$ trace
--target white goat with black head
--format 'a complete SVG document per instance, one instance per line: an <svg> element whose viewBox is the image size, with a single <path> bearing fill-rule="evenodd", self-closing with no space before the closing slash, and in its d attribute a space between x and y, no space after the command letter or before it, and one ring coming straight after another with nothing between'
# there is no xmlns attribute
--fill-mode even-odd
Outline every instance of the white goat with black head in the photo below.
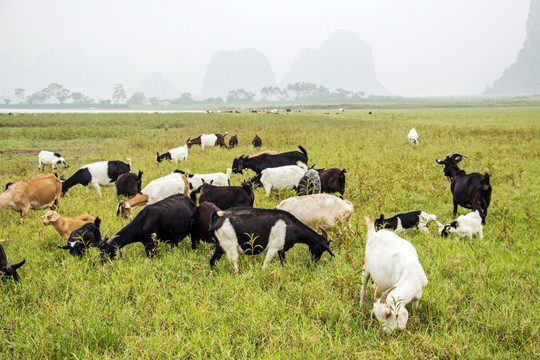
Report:
<svg viewBox="0 0 540 360"><path fill-rule="evenodd" d="M454 221L449 224L444 225L437 221L439 234L443 237L447 237L451 234L455 234L459 237L467 237L470 239L476 235L480 240L483 239L483 234L482 219L478 210L465 215L461 215Z"/></svg>
<svg viewBox="0 0 540 360"><path fill-rule="evenodd" d="M376 286L372 317L382 323L384 331L389 332L397 328L404 329L408 320L408 312L405 306L412 301L412 310L414 311L425 287L429 282L419 261L416 250L411 243L390 231L384 230L375 231L374 223L371 219L366 217L367 233L367 238L364 267L362 277L362 285L360 305L361 307L366 294L367 285L370 276ZM384 291L380 299L377 299L377 289Z"/></svg>

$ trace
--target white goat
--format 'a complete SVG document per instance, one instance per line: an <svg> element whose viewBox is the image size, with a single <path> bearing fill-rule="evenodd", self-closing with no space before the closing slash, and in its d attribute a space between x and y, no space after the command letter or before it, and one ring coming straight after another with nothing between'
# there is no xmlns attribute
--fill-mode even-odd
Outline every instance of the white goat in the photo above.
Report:
<svg viewBox="0 0 540 360"><path fill-rule="evenodd" d="M273 188L292 188L298 185L300 180L308 169L307 165L302 162L297 161L296 165L289 165L271 168L267 168L261 171L261 176L260 181L263 185L267 197Z"/></svg>
<svg viewBox="0 0 540 360"><path fill-rule="evenodd" d="M404 330L409 316L405 306L412 301L412 310L414 311L425 287L429 283L418 258L417 252L412 244L390 231L382 230L376 232L373 221L369 218L365 217L367 229L367 238L365 260L362 278L362 285L360 305L361 307L366 294L366 289L370 276L376 286L372 317L382 323L383 330L387 332L393 331L397 327ZM376 299L378 288L384 292L380 299Z"/></svg>
<svg viewBox="0 0 540 360"><path fill-rule="evenodd" d="M345 200L333 195L320 193L322 194L313 194L302 196L291 197L282 201L276 208L287 211L305 224L315 229L319 225L325 229L332 227L336 223L346 224L349 220L353 212L353 206L352 202Z"/></svg>
<svg viewBox="0 0 540 360"><path fill-rule="evenodd" d="M200 174L187 174L189 185L190 183L190 188L195 189L199 188L203 183L211 184L217 186L226 186L230 185L230 176L232 172L232 168L228 168L226 173L222 173L220 172L216 173Z"/></svg>
<svg viewBox="0 0 540 360"><path fill-rule="evenodd" d="M481 241L483 237L482 219L480 215L478 210L465 215L461 215L454 221L449 224L444 225L437 221L439 234L443 237L446 237L450 234L454 234L460 237L468 237L470 240L475 234Z"/></svg>
<svg viewBox="0 0 540 360"><path fill-rule="evenodd" d="M62 164L65 168L69 167L64 158L58 153L53 152L44 150L43 150L39 152L38 157L38 168L42 170L43 172L44 168L44 165L50 164L53 170L57 169L57 164Z"/></svg>
<svg viewBox="0 0 540 360"><path fill-rule="evenodd" d="M410 143L413 143L417 145L419 144L419 136L417 132L413 127L409 132L408 135L408 139Z"/></svg>
<svg viewBox="0 0 540 360"><path fill-rule="evenodd" d="M159 163L165 159L169 160L170 161L175 161L176 163L180 160L187 160L188 156L188 147L189 146L186 145L171 149L167 152L160 155L158 151L156 157L156 162Z"/></svg>

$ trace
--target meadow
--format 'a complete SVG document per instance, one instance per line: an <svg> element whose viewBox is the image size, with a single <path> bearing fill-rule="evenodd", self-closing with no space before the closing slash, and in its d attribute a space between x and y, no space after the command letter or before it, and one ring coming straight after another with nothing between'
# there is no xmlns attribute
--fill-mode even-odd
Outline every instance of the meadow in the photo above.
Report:
<svg viewBox="0 0 540 360"><path fill-rule="evenodd" d="M321 110L273 114L144 114L0 114L0 185L39 174L36 154L42 149L60 152L72 166L58 171L66 179L82 165L101 160L132 160L132 172L143 171L143 185L178 168L194 173L225 172L236 156L255 152L250 141L257 134L263 139L263 149L290 151L301 145L308 151L310 166L347 168L347 183L344 198L352 201L356 209L349 226L337 226L331 230L333 258L326 253L314 264L305 245L298 244L287 253L287 262L283 267L276 257L264 272L261 268L264 255L240 257L238 274L224 256L212 272L208 263L215 246L204 243L194 251L188 238L175 247L161 243L154 259L146 258L142 244L133 244L123 249L123 259L102 262L96 249L91 249L84 258L75 258L57 247L65 244L53 228L41 225L46 210L31 211L22 223L19 214L10 210L0 211L0 238L11 262L27 261L19 270L22 282L0 281L0 359L165 359L172 358L221 359L385 359L389 358L420 359L446 358L507 359L540 357L539 304L540 273L539 211L540 177L540 107L491 107L487 108L389 109L338 111ZM415 210L434 213L443 224L453 220L450 183L435 160L455 151L469 156L459 166L468 172L491 173L492 199L482 239L440 238L433 223L428 235L414 230L401 235L415 246L429 282L405 330L387 335L370 317L373 288L368 288L367 303L359 309L361 280L366 232L363 216L377 217ZM102 188L103 197L78 185L60 200L59 214L73 216L86 212L103 218L101 229L115 233L130 221L116 219L116 188ZM185 144L188 137L225 132L238 135L239 147L232 149L191 147L187 162L155 164L155 154ZM271 208L294 193L290 190L274 191L267 199L262 189L255 190L255 207ZM420 146L407 143L407 132L414 126L420 135ZM231 185L237 185L254 173L232 174ZM459 207L458 215L470 211Z"/></svg>

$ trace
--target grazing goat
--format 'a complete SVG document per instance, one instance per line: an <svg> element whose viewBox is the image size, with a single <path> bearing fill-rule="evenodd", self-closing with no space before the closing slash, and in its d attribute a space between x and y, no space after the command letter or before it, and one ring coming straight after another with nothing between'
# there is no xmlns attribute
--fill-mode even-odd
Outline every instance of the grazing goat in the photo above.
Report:
<svg viewBox="0 0 540 360"><path fill-rule="evenodd" d="M332 227L337 223L346 224L353 213L353 205L350 201L341 199L333 195L327 194L312 194L310 195L291 197L284 200L275 208L284 210L292 214L301 221L312 228L321 227L325 229Z"/></svg>
<svg viewBox="0 0 540 360"><path fill-rule="evenodd" d="M455 234L459 237L467 237L471 240L475 234L481 241L483 237L482 219L478 210L465 215L461 215L454 221L449 224L444 225L437 221L439 228L438 230L441 237L447 237L451 234Z"/></svg>
<svg viewBox="0 0 540 360"><path fill-rule="evenodd" d="M211 218L213 213L222 210L212 203L207 201L203 201L205 202L200 203L197 209L196 222L196 230L198 239L208 243L215 243L216 239L214 233L210 231Z"/></svg>
<svg viewBox="0 0 540 360"><path fill-rule="evenodd" d="M295 188L297 195L302 196L310 194L321 194L321 183L319 173L318 171L312 168L309 168L300 180L297 187Z"/></svg>
<svg viewBox="0 0 540 360"><path fill-rule="evenodd" d="M427 213L422 211L413 211L411 212L398 214L390 218L385 219L383 214L380 215L380 218L375 220L375 228L378 230L385 228L395 230L399 232L404 231L415 228L425 233L429 233L428 225L430 221L436 221L436 215Z"/></svg>
<svg viewBox="0 0 540 360"><path fill-rule="evenodd" d="M87 193L92 186L101 198L101 191L100 186L105 186L107 187L114 186L118 177L122 174L130 171L131 165L118 160L112 161L102 161L89 164L83 166L69 178L62 183L62 194L65 195L70 188L78 184L80 184L87 187Z"/></svg>
<svg viewBox="0 0 540 360"><path fill-rule="evenodd" d="M417 132L413 127L409 132L408 135L408 141L417 145L419 144L419 136Z"/></svg>
<svg viewBox="0 0 540 360"><path fill-rule="evenodd" d="M12 265L8 262L6 253L2 245L0 245L0 278L4 279L8 277L13 277L14 282L19 282L20 278L17 272L18 268L25 264L25 258L22 262ZM5 240L0 240L1 242Z"/></svg>
<svg viewBox="0 0 540 360"><path fill-rule="evenodd" d="M463 155L459 154L447 155L445 160L435 160L439 164L444 165L444 173L451 181L450 189L453 195L453 214L456 215L458 205L468 209L478 210L482 219L482 224L485 224L485 219L487 215L487 210L490 204L492 189L490 182L490 176L487 172L483 175L479 173L472 173L468 174L463 170L459 169L457 164L461 161Z"/></svg>
<svg viewBox="0 0 540 360"><path fill-rule="evenodd" d="M160 155L159 152L156 152L156 161L158 164L165 159L171 161L175 161L176 164L179 160L187 160L188 156L188 147L190 146L184 145L186 146L182 146L175 148L171 149L165 153Z"/></svg>
<svg viewBox="0 0 540 360"><path fill-rule="evenodd" d="M203 134L193 139L189 138L187 141L187 148L191 147L193 145L200 145L203 151L206 146L211 147L215 146L226 147L225 140L226 135L227 137L228 131L224 135L218 134Z"/></svg>
<svg viewBox="0 0 540 360"><path fill-rule="evenodd" d="M302 146L298 146L301 151L293 151L271 155L264 153L255 157L250 157L242 155L234 159L232 167L234 173L241 173L245 169L250 169L259 174L266 168L270 168L288 165L295 165L298 160L306 164L308 163L308 155L306 150Z"/></svg>
<svg viewBox="0 0 540 360"><path fill-rule="evenodd" d="M313 261L318 261L325 251L334 256L329 247L329 243L325 231L320 235L286 211L275 209L241 208L235 208L224 211L218 211L213 214L210 229L218 240L215 251L210 261L212 270L224 252L233 266L234 270L238 273L238 253L252 255L260 253L266 250L267 254L262 267L264 269L277 252L282 263L285 259L285 252L298 243L308 244Z"/></svg>
<svg viewBox="0 0 540 360"><path fill-rule="evenodd" d="M101 219L97 216L93 222L86 223L70 233L67 244L58 248L62 249L69 250L70 254L74 256L82 257L87 249L92 245L102 240L101 233L99 228L101 223Z"/></svg>
<svg viewBox="0 0 540 360"><path fill-rule="evenodd" d="M225 174L220 172L216 173L200 174L188 174L187 177L189 184L189 189L196 189L200 187L204 183L211 184L217 186L226 186L230 185L230 177L232 170L231 168L228 168Z"/></svg>
<svg viewBox="0 0 540 360"><path fill-rule="evenodd" d="M404 330L409 314L405 306L412 301L412 310L414 311L425 287L429 283L418 257L416 250L411 243L392 232L385 230L376 231L372 220L366 217L367 237L364 266L362 276L362 285L360 305L361 307L366 294L367 286L370 276L377 287L375 291L372 317L381 323L385 332L393 331L397 327ZM377 289L384 291L381 298L377 300Z"/></svg>
<svg viewBox="0 0 540 360"><path fill-rule="evenodd" d="M196 248L198 241L194 228L196 219L197 207L189 197L184 194L175 194L153 204L149 205L142 209L132 221L119 231L112 238L104 239L90 246L97 247L104 253L114 258L118 250L127 245L138 242L144 245L147 256L153 256L157 245L154 241L153 234L155 234L156 238L164 242L168 242L176 245L187 236L191 234L192 248Z"/></svg>
<svg viewBox="0 0 540 360"><path fill-rule="evenodd" d="M43 150L39 152L38 157L38 168L42 170L43 172L44 168L44 165L50 164L52 169L52 170L56 170L58 164L62 164L65 168L69 167L65 160L59 153Z"/></svg>
<svg viewBox="0 0 540 360"><path fill-rule="evenodd" d="M178 170L170 174L163 177L152 180L142 191L129 200L119 202L117 208L117 216L125 218L131 216L132 210L134 207L152 204L174 194L183 194L188 195L189 191L189 185L186 176Z"/></svg>
<svg viewBox="0 0 540 360"><path fill-rule="evenodd" d="M260 148L262 145L262 139L257 135L256 134L252 141L252 146L253 144L254 148Z"/></svg>
<svg viewBox="0 0 540 360"><path fill-rule="evenodd" d="M84 214L74 217L63 217L59 215L56 211L49 211L43 216L43 225L45 226L52 225L61 237L63 239L67 239L73 231L77 229L86 223L93 222L96 218L88 214Z"/></svg>
<svg viewBox="0 0 540 360"><path fill-rule="evenodd" d="M117 196L125 195L124 196L132 197L141 192L142 178L143 172L139 170L138 174L132 173L130 172L122 174L117 178L116 183Z"/></svg>
<svg viewBox="0 0 540 360"><path fill-rule="evenodd" d="M201 194L199 199L199 203L208 202L214 203L218 207L223 210L224 210L234 207L253 207L254 199L254 195L251 182L247 181L244 181L241 186L215 186L211 184L204 184L190 193L190 198L197 204L197 194Z"/></svg>
<svg viewBox="0 0 540 360"><path fill-rule="evenodd" d="M58 205L62 188L62 182L53 174L41 174L28 179L20 180L10 184L6 188L4 192L0 194L0 210L11 209L21 213L21 219L24 219L30 208L37 210L45 209L54 205Z"/></svg>
<svg viewBox="0 0 540 360"><path fill-rule="evenodd" d="M332 168L328 169L324 169L318 170L321 184L321 192L326 193L333 193L338 192L343 196L345 190L346 180L346 169L342 170L338 168Z"/></svg>
<svg viewBox="0 0 540 360"><path fill-rule="evenodd" d="M297 186L300 180L308 169L306 164L299 161L294 165L289 165L264 169L261 173L260 181L264 189L267 197L269 196L273 188L293 188Z"/></svg>
<svg viewBox="0 0 540 360"><path fill-rule="evenodd" d="M238 140L237 135L233 135L229 140L229 147L227 148L231 149L235 147L236 146L238 146Z"/></svg>

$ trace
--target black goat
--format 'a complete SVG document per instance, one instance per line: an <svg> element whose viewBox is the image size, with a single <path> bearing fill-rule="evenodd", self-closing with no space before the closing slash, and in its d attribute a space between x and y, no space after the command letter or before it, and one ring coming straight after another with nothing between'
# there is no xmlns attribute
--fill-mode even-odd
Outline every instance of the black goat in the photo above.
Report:
<svg viewBox="0 0 540 360"><path fill-rule="evenodd" d="M320 179L321 188L321 192L326 193L331 193L338 192L343 196L345 190L346 180L346 169L342 170L338 168L332 168L326 169L318 170Z"/></svg>
<svg viewBox="0 0 540 360"><path fill-rule="evenodd" d="M253 207L254 199L254 195L252 185L250 181L244 181L241 186L217 186L205 183L195 190L191 191L190 198L197 204L197 194L201 194L199 200L199 205L206 201L214 204L218 207L223 210L235 207Z"/></svg>
<svg viewBox="0 0 540 360"><path fill-rule="evenodd" d="M143 172L139 170L138 174L132 173L130 172L119 175L116 181L116 184L117 196L125 195L124 196L132 197L141 192L142 178Z"/></svg>
<svg viewBox="0 0 540 360"><path fill-rule="evenodd" d="M13 278L15 282L19 282L20 278L17 272L17 269L22 266L25 262L25 260L19 263L12 265L8 262L6 254L4 249L2 245L0 245L0 278L9 277L13 277Z"/></svg>
<svg viewBox="0 0 540 360"><path fill-rule="evenodd" d="M235 147L236 146L238 146L238 140L237 135L233 135L229 140L229 147L227 148L231 149Z"/></svg>
<svg viewBox="0 0 540 360"><path fill-rule="evenodd" d="M241 173L245 169L250 169L254 171L259 175L263 169L278 167L288 165L296 165L297 161L300 161L307 165L308 161L308 155L306 150L301 146L297 147L302 151L293 151L271 155L264 153L254 157L249 157L246 155L241 155L234 159L232 167L234 173Z"/></svg>
<svg viewBox="0 0 540 360"><path fill-rule="evenodd" d="M444 165L444 173L451 181L451 191L453 195L453 214L456 215L458 205L468 209L478 210L482 219L482 224L485 224L485 219L487 215L487 210L490 205L492 188L490 184L490 176L487 172L483 175L479 173L472 173L468 174L463 170L459 169L457 164L462 160L463 155L459 154L448 154L444 160L435 160L439 164Z"/></svg>
<svg viewBox="0 0 540 360"><path fill-rule="evenodd" d="M262 145L262 139L257 135L256 134L253 140L252 139L252 144L254 147L255 148L260 148Z"/></svg>
<svg viewBox="0 0 540 360"><path fill-rule="evenodd" d="M69 250L70 254L74 256L82 257L88 247L102 240L101 235L100 229L101 219L98 217L96 217L93 223L87 223L83 225L77 229L72 231L69 237L67 245L58 248L62 249Z"/></svg>

